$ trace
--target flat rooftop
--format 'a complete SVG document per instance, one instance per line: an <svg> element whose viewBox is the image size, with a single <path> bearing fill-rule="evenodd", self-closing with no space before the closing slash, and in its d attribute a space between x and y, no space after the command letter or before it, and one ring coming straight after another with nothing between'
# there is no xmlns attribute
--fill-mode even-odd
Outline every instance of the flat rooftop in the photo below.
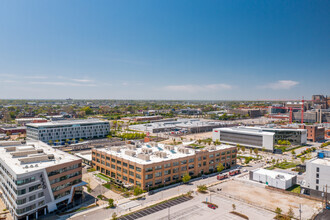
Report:
<svg viewBox="0 0 330 220"><path fill-rule="evenodd" d="M227 127L223 128L216 128L212 130L215 131L225 131L238 133L245 134L260 135L258 136L265 135L275 135L275 133L273 132L263 131L262 129L255 127Z"/></svg>
<svg viewBox="0 0 330 220"><path fill-rule="evenodd" d="M286 173L272 170L269 170L260 168L255 170L254 170L251 172L256 173L261 175L265 175L270 177L274 179L278 178L281 177L279 178L284 178L285 180L289 180L296 176L296 175Z"/></svg>
<svg viewBox="0 0 330 220"><path fill-rule="evenodd" d="M330 166L330 158L326 157L327 158L315 158L309 161L308 162L320 165L329 166Z"/></svg>
<svg viewBox="0 0 330 220"><path fill-rule="evenodd" d="M196 152L207 151L211 152L213 151L237 148L234 146L222 144L217 146L208 146L202 149L195 149L189 148L185 146L178 146L166 145L157 143L152 145L147 143L137 147L133 149L135 145L132 145L130 150L130 146L125 146L97 149L97 151L104 152L111 155L115 156L141 164L151 164L159 162L168 161L173 159L182 158L188 157L196 154ZM149 159L147 160L142 159L138 158L139 154L149 155ZM126 154L127 153L134 152L135 156L131 156ZM159 153L165 154L165 157L159 157ZM116 151L117 148L120 151ZM148 153L145 152L148 151Z"/></svg>
<svg viewBox="0 0 330 220"><path fill-rule="evenodd" d="M144 124L134 125L129 126L130 128L131 129L145 131L150 131L151 129L172 128L186 128L199 127L212 126L219 125L219 126L223 125L227 125L230 123L211 121L205 121L197 119L180 119L171 121L156 122Z"/></svg>
<svg viewBox="0 0 330 220"><path fill-rule="evenodd" d="M79 124L80 125L96 123L104 123L107 121L103 121L98 119L87 119L85 120L65 120L55 121L40 123L31 123L27 124L27 126L32 127L37 127L35 128L42 127L47 127L60 126L77 125Z"/></svg>
<svg viewBox="0 0 330 220"><path fill-rule="evenodd" d="M2 141L0 144L0 160L4 163L8 165L10 169L14 171L14 173L18 174L22 174L47 168L52 166L61 164L77 160L80 158L64 152L53 148L45 143L38 141L29 141L25 144L21 144L18 142Z"/></svg>

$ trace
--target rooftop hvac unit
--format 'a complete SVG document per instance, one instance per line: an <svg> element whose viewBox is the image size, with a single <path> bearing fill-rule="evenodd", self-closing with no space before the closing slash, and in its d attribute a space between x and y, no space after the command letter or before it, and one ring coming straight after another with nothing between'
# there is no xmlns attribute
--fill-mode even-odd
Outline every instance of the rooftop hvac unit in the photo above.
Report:
<svg viewBox="0 0 330 220"><path fill-rule="evenodd" d="M128 145L128 147L127 145L128 149L132 150L136 150L136 146L132 145Z"/></svg>
<svg viewBox="0 0 330 220"><path fill-rule="evenodd" d="M125 151L125 153L126 155L134 157L136 154L136 152L134 151L129 150Z"/></svg>
<svg viewBox="0 0 330 220"><path fill-rule="evenodd" d="M121 150L119 147L112 147L111 150L118 153L122 151Z"/></svg>
<svg viewBox="0 0 330 220"><path fill-rule="evenodd" d="M150 155L144 154L138 154L138 158L145 161L149 161L150 159Z"/></svg>
<svg viewBox="0 0 330 220"><path fill-rule="evenodd" d="M166 145L164 148L167 150L174 150L174 146L170 145Z"/></svg>

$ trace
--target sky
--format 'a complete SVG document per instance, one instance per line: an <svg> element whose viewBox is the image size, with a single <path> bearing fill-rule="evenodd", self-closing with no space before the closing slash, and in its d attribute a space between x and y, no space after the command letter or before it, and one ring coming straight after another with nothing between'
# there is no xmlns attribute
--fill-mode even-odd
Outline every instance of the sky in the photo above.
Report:
<svg viewBox="0 0 330 220"><path fill-rule="evenodd" d="M122 0L118 1L106 0L91 1L83 0L30 1L1 0L0 5L0 98L5 99L152 99L231 100L290 99L310 99L313 94L330 95L330 1L320 0L261 1L231 0L204 1L188 0Z"/></svg>

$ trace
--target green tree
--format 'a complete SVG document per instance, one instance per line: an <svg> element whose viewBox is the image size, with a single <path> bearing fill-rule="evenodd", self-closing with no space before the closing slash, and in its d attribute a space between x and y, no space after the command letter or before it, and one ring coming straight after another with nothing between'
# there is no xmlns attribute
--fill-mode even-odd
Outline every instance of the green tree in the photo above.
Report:
<svg viewBox="0 0 330 220"><path fill-rule="evenodd" d="M290 207L290 209L288 211L287 216L291 218L295 217L294 216L294 213L292 207Z"/></svg>
<svg viewBox="0 0 330 220"><path fill-rule="evenodd" d="M114 205L114 201L111 197L109 200L108 198L108 205L111 209L112 208L116 205Z"/></svg>
<svg viewBox="0 0 330 220"><path fill-rule="evenodd" d="M118 218L117 219L117 215L118 214L114 213L112 215L112 220L117 220Z"/></svg>
<svg viewBox="0 0 330 220"><path fill-rule="evenodd" d="M305 163L303 162L307 159L304 157L302 157L300 158L302 163Z"/></svg>
<svg viewBox="0 0 330 220"><path fill-rule="evenodd" d="M83 106L82 111L84 111L86 115L91 115L93 113L92 109L88 106L85 107L84 108Z"/></svg>
<svg viewBox="0 0 330 220"><path fill-rule="evenodd" d="M219 163L217 167L217 171L220 172L225 169L224 168L224 167L222 163Z"/></svg>
<svg viewBox="0 0 330 220"><path fill-rule="evenodd" d="M275 209L275 212L277 215L281 215L282 211L282 209L278 207Z"/></svg>
<svg viewBox="0 0 330 220"><path fill-rule="evenodd" d="M293 155L295 155L296 154L294 150L292 150L291 153Z"/></svg>
<svg viewBox="0 0 330 220"><path fill-rule="evenodd" d="M137 196L143 193L143 190L138 186L137 185L134 189L134 196Z"/></svg>
<svg viewBox="0 0 330 220"><path fill-rule="evenodd" d="M191 178L188 173L185 173L183 177L182 178L183 183L185 183L189 182Z"/></svg>
<svg viewBox="0 0 330 220"><path fill-rule="evenodd" d="M255 147L254 152L257 156L258 154L258 149L256 148Z"/></svg>
<svg viewBox="0 0 330 220"><path fill-rule="evenodd" d="M200 185L197 186L197 191L200 192L204 192L208 189L206 185L204 184Z"/></svg>
<svg viewBox="0 0 330 220"><path fill-rule="evenodd" d="M242 146L241 149L244 153L245 151L245 146Z"/></svg>
<svg viewBox="0 0 330 220"><path fill-rule="evenodd" d="M250 154L252 154L252 148L250 148Z"/></svg>

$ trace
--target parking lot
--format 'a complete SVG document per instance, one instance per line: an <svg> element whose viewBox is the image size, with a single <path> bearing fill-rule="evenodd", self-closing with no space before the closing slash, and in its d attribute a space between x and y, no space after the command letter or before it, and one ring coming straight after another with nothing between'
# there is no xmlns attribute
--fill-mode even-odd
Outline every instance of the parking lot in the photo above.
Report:
<svg viewBox="0 0 330 220"><path fill-rule="evenodd" d="M179 204L190 200L191 198L183 196L173 200L168 201L164 203L139 211L136 212L119 218L119 220L132 220L144 217L145 216L150 215L152 214L168 208Z"/></svg>

